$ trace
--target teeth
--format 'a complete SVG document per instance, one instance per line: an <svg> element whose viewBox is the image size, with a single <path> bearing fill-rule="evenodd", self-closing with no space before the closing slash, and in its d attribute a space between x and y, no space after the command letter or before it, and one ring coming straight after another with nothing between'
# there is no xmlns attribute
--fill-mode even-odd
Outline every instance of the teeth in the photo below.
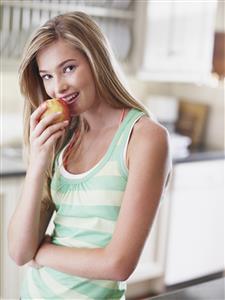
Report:
<svg viewBox="0 0 225 300"><path fill-rule="evenodd" d="M78 92L70 96L66 97L64 97L64 100L69 101L75 98L79 93Z"/></svg>

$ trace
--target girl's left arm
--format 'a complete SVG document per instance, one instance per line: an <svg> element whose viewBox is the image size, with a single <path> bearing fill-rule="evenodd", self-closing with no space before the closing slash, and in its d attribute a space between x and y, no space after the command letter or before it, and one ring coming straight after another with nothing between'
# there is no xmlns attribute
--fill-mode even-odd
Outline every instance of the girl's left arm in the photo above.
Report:
<svg viewBox="0 0 225 300"><path fill-rule="evenodd" d="M109 244L104 248L96 248L92 249L84 248L72 248L54 245L48 242L43 243L36 254L35 261L40 265L50 267L59 271L73 275L94 279L113 280L126 280L134 270L136 266L147 237L149 233L157 211L158 205L169 176L171 169L171 162L168 133L166 129L160 125L150 120L136 123L130 142L129 151L129 173L127 185L113 236Z"/></svg>

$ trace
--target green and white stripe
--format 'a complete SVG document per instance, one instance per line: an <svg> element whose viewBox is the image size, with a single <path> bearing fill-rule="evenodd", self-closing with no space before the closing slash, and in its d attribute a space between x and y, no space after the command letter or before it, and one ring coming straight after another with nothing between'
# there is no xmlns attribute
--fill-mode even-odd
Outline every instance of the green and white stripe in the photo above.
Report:
<svg viewBox="0 0 225 300"><path fill-rule="evenodd" d="M52 239L54 244L70 247L84 247L88 248L105 247L111 240L119 214L124 192L126 187L128 174L125 164L123 154L131 131L135 123L144 113L135 109L131 109L117 131L107 152L98 164L89 171L84 173L83 176L77 176L69 173L62 167L62 158L63 150L58 157L55 164L55 171L51 185L52 198L56 205L57 211L54 220L55 226ZM21 291L21 299L62 299L89 300L93 299L98 300L125 299L126 282L119 282L107 280L94 280L66 274L47 267L44 267L39 269L29 268Z"/></svg>

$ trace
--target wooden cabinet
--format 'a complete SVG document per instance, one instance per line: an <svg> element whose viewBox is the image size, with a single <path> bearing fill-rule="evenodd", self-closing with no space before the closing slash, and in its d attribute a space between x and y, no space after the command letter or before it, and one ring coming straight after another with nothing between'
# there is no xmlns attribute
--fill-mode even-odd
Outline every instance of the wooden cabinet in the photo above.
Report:
<svg viewBox="0 0 225 300"><path fill-rule="evenodd" d="M169 214L169 219L168 242L166 251L165 280L165 285L172 285L215 273L223 271L224 267L223 238L224 206L223 198L224 188L224 159L207 161L185 163L177 164L174 169L173 179L171 183L171 190Z"/></svg>
<svg viewBox="0 0 225 300"><path fill-rule="evenodd" d="M21 188L23 181L23 176L17 177L1 178L0 208L0 233L1 237L0 254L0 276L1 280L0 291L1 299L19 299L19 292L20 286L23 276L24 271L24 267L18 267L10 257L9 258L7 243L7 232L9 221L14 211L16 204Z"/></svg>
<svg viewBox="0 0 225 300"><path fill-rule="evenodd" d="M141 1L137 3L135 36L137 44L134 50L136 69L140 78L143 79L157 81L165 81L169 82L173 81L182 82L202 82L207 81L211 72L213 51L216 8L216 1L175 1L171 0L165 1Z"/></svg>

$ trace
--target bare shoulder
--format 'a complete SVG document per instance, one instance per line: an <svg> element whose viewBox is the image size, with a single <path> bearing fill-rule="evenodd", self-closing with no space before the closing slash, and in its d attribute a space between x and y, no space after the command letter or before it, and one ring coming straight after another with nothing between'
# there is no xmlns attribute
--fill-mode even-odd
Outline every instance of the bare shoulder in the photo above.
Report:
<svg viewBox="0 0 225 300"><path fill-rule="evenodd" d="M160 152L167 152L169 147L169 134L167 129L163 126L157 122L146 116L143 116L134 126L129 145L129 157L131 160L133 154L142 149L145 148L147 152L149 149L154 149Z"/></svg>
<svg viewBox="0 0 225 300"><path fill-rule="evenodd" d="M128 147L127 158L127 165L129 170L129 174L134 174L135 177L137 173L141 174L145 174L145 178L151 177L151 173L156 179L156 173L163 178L168 181L172 168L172 158L170 146L170 142L169 133L167 129L156 121L153 120L146 116L144 116L136 123L135 123Z"/></svg>

